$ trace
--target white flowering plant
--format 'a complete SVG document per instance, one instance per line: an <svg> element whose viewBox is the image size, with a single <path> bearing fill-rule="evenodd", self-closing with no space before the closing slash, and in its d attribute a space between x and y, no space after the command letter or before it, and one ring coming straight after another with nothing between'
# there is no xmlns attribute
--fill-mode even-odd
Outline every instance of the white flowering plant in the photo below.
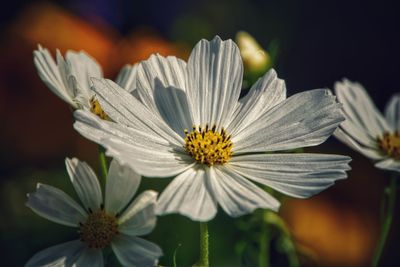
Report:
<svg viewBox="0 0 400 267"><path fill-rule="evenodd" d="M243 51L231 40L223 40L217 36L210 40L203 39L196 44L187 61L171 55L166 57L156 54L134 65L128 65L123 68L114 82L104 78L99 64L85 52L68 51L64 58L58 50L55 62L48 50L40 46L34 53L34 60L39 76L49 89L72 107L75 120L73 127L84 137L98 144L101 170L105 179L103 190L99 178L88 164L75 158L65 160L67 171L80 203L76 201L61 190L49 185L38 184L35 192L28 194L27 206L37 214L53 222L76 228L77 239L37 252L25 266L106 266L110 247L121 266L164 266L162 248L140 236L148 236L156 226L156 217L175 213L200 224L199 260L193 266L214 266L209 260L209 235L208 224L221 212L229 217L232 224L244 215L251 218L250 228L257 234L258 259L252 261L254 266L267 267L270 262L267 251L272 241L268 229L272 227L277 228L290 266L299 266L296 245L285 222L277 213L285 197L308 198L326 189L348 176L350 157L342 155L305 152L301 149L320 145L332 135L373 160L377 160L376 167L398 172L400 152L398 96L392 99L383 118L360 85L346 81L335 84L335 95L328 89L318 89L292 94L271 66L271 62L263 62L270 57L252 38L250 43L242 39L251 37L241 32L240 39L247 51ZM245 95L241 97L244 68L243 59L247 65L261 66L262 74L251 85ZM152 188L133 198L142 180L166 181L166 187L158 193ZM383 238L374 259L376 265L385 242ZM175 249L172 265L178 266ZM183 246L197 246L197 241Z"/></svg>

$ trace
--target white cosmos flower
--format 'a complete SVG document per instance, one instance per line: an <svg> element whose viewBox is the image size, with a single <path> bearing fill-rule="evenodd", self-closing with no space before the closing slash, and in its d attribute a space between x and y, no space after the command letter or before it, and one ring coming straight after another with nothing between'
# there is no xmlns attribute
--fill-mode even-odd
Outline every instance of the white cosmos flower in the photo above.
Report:
<svg viewBox="0 0 400 267"><path fill-rule="evenodd" d="M239 50L232 40L223 41L218 36L211 41L201 40L194 48L187 63L175 57L153 56L138 65L136 85L139 100L111 81L102 79L93 79L95 91L102 106L113 122L100 120L88 112L75 111L76 122L74 126L81 134L105 147L108 155L115 157L119 162L130 166L142 175L150 177L175 177L159 198L156 210L158 214L179 213L199 221L208 221L216 215L218 203L231 216L240 216L258 208L279 209L280 202L252 182L263 184L291 196L303 198L311 196L332 185L335 180L345 178L349 160L346 156L318 154L299 154L285 153L285 150L317 145L325 141L343 120L340 105L327 90L321 89L300 93L286 99L286 88L283 80L278 79L274 69L257 81L244 98L239 99L241 89L243 68ZM283 153L266 153L280 150Z"/></svg>
<svg viewBox="0 0 400 267"><path fill-rule="evenodd" d="M375 165L377 168L400 172L400 95L397 94L392 97L386 107L384 116L378 110L362 85L345 79L341 82L335 82L335 92L339 101L343 103L343 108L346 119L340 126L335 133L336 137L347 145L371 159L377 161Z"/></svg>
<svg viewBox="0 0 400 267"><path fill-rule="evenodd" d="M137 236L145 235L151 232L156 225L155 207L157 192L153 191L145 191L131 202L132 197L136 192L141 180L139 175L129 169L118 164L115 160L111 163L107 179L104 201L97 177L93 171L86 163L75 158L66 160L66 167L75 190L81 201L82 205L80 205L62 191L49 185L38 184L36 192L28 194L27 206L39 215L50 220L64 225L78 228L80 239L54 246L39 252L30 259L26 266L71 266L80 267L93 266L104 267L102 249L109 244L123 266L135 266L140 267L156 265L162 252L158 246Z"/></svg>
<svg viewBox="0 0 400 267"><path fill-rule="evenodd" d="M99 64L93 58L83 51L78 52L70 50L66 51L65 60L58 49L56 53L56 63L47 48L43 48L39 45L37 50L34 51L34 63L37 69L39 75L42 80L48 87L55 94L70 105L75 109L99 109L94 98L95 94L91 89L92 82L90 81L90 77L103 78L103 72ZM120 72L116 80L119 85L130 92L133 90L131 81L135 80L135 74L136 65L127 65Z"/></svg>

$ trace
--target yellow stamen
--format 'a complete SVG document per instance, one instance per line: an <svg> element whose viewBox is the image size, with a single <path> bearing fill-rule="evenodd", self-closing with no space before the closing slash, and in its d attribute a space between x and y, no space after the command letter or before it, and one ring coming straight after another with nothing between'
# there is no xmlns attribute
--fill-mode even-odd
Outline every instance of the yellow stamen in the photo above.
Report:
<svg viewBox="0 0 400 267"><path fill-rule="evenodd" d="M98 116L99 117L104 120L110 120L110 119L106 113L103 110L100 105L99 101L93 96L90 100L90 108L91 112Z"/></svg>
<svg viewBox="0 0 400 267"><path fill-rule="evenodd" d="M230 140L231 136L227 134L223 127L220 131L216 131L216 126L213 126L210 130L207 124L204 130L200 127L193 127L193 131L189 133L188 130L185 130L185 148L189 155L190 155L197 161L203 164L210 166L219 164L220 165L227 163L231 158L233 154L232 149L233 144Z"/></svg>
<svg viewBox="0 0 400 267"><path fill-rule="evenodd" d="M393 133L385 133L382 137L378 137L377 139L380 150L385 154L397 160L400 160L400 132L398 131L397 131Z"/></svg>
<svg viewBox="0 0 400 267"><path fill-rule="evenodd" d="M80 223L80 236L81 240L87 244L91 248L101 249L104 248L110 244L112 240L118 232L118 226L117 219L115 216L107 214L103 209L94 212L90 212L87 219L85 223Z"/></svg>

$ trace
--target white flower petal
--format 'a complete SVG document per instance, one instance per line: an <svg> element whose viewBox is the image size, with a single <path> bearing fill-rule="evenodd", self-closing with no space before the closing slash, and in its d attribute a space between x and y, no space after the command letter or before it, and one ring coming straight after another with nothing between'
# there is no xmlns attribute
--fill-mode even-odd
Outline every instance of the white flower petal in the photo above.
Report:
<svg viewBox="0 0 400 267"><path fill-rule="evenodd" d="M102 203L102 194L99 182L97 176L91 168L86 162L80 161L76 158L70 159L66 158L65 162L68 173L75 190L78 195L84 206L87 210L90 208L93 210L99 209Z"/></svg>
<svg viewBox="0 0 400 267"><path fill-rule="evenodd" d="M113 160L110 165L108 173L106 185L105 200L105 210L110 213L118 214L129 202L133 196L136 192L140 184L141 176L135 172L127 166L123 166L119 164L117 160Z"/></svg>
<svg viewBox="0 0 400 267"><path fill-rule="evenodd" d="M334 133L334 136L347 145L353 149L364 155L369 158L375 160L380 159L384 156L381 155L376 148L372 148L366 147L359 143L351 136L345 132L340 128L337 128Z"/></svg>
<svg viewBox="0 0 400 267"><path fill-rule="evenodd" d="M380 169L388 170L391 171L400 172L400 162L393 159L391 158L387 158L389 159L385 159L376 163L375 166L376 167Z"/></svg>
<svg viewBox="0 0 400 267"><path fill-rule="evenodd" d="M341 123L339 127L336 131L340 131L339 130L350 138L354 140L358 143L363 147L365 147L369 149L376 149L377 145L376 140L377 142L376 136L371 136L370 133L358 124L349 119L347 119Z"/></svg>
<svg viewBox="0 0 400 267"><path fill-rule="evenodd" d="M335 97L331 95L329 91L324 89L317 89L296 94L290 97L265 113L250 125L244 129L237 135L232 137L233 147L234 153L260 152L285 150L317 145L325 141L333 132L344 119L341 110L341 105L335 101Z"/></svg>
<svg viewBox="0 0 400 267"><path fill-rule="evenodd" d="M388 122L394 131L395 130L400 130L400 94L395 94L390 100L386 107L385 114L385 116Z"/></svg>
<svg viewBox="0 0 400 267"><path fill-rule="evenodd" d="M138 64L133 64L135 65L126 65L122 68L117 77L115 81L122 88L123 88L132 94L133 91L136 91L136 84L137 74Z"/></svg>
<svg viewBox="0 0 400 267"><path fill-rule="evenodd" d="M158 193L154 191L148 190L140 194L129 206L124 212L119 219L119 225L120 223L119 232L124 234L132 236L145 235L151 232L154 228L156 224L155 207L156 202Z"/></svg>
<svg viewBox="0 0 400 267"><path fill-rule="evenodd" d="M264 208L271 209L275 211L279 210L280 203L269 194L242 176L230 169L228 165L221 167L211 167L207 169L210 186L213 194L215 198L228 215L235 217L250 213L257 208Z"/></svg>
<svg viewBox="0 0 400 267"><path fill-rule="evenodd" d="M106 139L114 137L120 139L129 144L135 145L135 146L148 148L157 151L169 151L175 149L182 148L184 143L182 138L182 141L178 146L172 145L166 140L155 133L131 127L101 119L91 112L84 110L78 110L73 113L77 121L74 125L75 129L87 138L95 142L100 143L102 139Z"/></svg>
<svg viewBox="0 0 400 267"><path fill-rule="evenodd" d="M360 125L355 124L350 120L344 120L340 125L340 129L342 129L347 135L351 136L351 138L355 140L363 146L370 148L376 148L377 144L376 143L377 139L376 138L372 138L367 131L359 126Z"/></svg>
<svg viewBox="0 0 400 267"><path fill-rule="evenodd" d="M36 192L28 194L28 200L26 205L39 215L47 219L67 226L71 226L76 227L80 222L84 222L86 220L87 214L74 200L65 193L58 189L48 185L41 184L37 184L37 188Z"/></svg>
<svg viewBox="0 0 400 267"><path fill-rule="evenodd" d="M173 180L162 193L157 203L156 209L156 213L160 215L172 213L179 213L196 221L209 221L217 214L217 207L216 202L212 198L207 187L207 176L205 170L202 168L190 168L173 179Z"/></svg>
<svg viewBox="0 0 400 267"><path fill-rule="evenodd" d="M373 139L381 135L385 131L389 131L391 130L384 118L375 106L365 90L360 84L351 82L348 80L344 79L343 82L336 82L334 88L335 86L335 93L337 96L339 102L343 103L343 110L344 110L346 119L351 121L369 134Z"/></svg>
<svg viewBox="0 0 400 267"><path fill-rule="evenodd" d="M56 61L59 73L62 81L67 90L72 97L74 102L75 95L76 97L76 92L74 89L74 84L71 78L72 78L70 74L70 66L69 62L66 61L59 50L57 48L56 53Z"/></svg>
<svg viewBox="0 0 400 267"><path fill-rule="evenodd" d="M94 267L104 267L104 263L102 251L99 249L94 249L86 247L84 251L83 251L78 259L72 266L73 267L85 267L89 266ZM65 265L68 266L70 265Z"/></svg>
<svg viewBox="0 0 400 267"><path fill-rule="evenodd" d="M38 72L40 78L47 86L50 90L63 100L72 106L72 107L77 108L77 104L73 102L73 93L70 89L65 86L64 81L60 74L59 69L53 58L48 50L39 46L37 50L34 51L34 63Z"/></svg>
<svg viewBox="0 0 400 267"><path fill-rule="evenodd" d="M192 158L184 152L183 143L179 146L172 145L166 140L156 136L149 132L137 130L133 128L129 128L119 124L102 120L89 112L85 111L76 111L74 114L77 120L74 125L75 129L79 131L84 136L100 144L107 149L107 155L116 158L121 165L127 165L137 172L141 175L163 177L176 175L195 164Z"/></svg>
<svg viewBox="0 0 400 267"><path fill-rule="evenodd" d="M110 140L104 143L108 150L106 154L111 157L115 157L123 165L127 165L143 176L152 177L168 177L176 175L184 171L194 165L194 162L188 162L186 158L173 157L169 154L156 153L147 151L142 151L135 149L115 140Z"/></svg>
<svg viewBox="0 0 400 267"><path fill-rule="evenodd" d="M162 250L155 244L145 240L141 238L124 235L120 234L113 241L111 245L113 250L121 264L124 266L137 267L152 267L158 265L158 258L163 255Z"/></svg>
<svg viewBox="0 0 400 267"><path fill-rule="evenodd" d="M251 87L250 91L246 95L246 96L239 100L239 104L233 120L226 129L229 134L234 135L244 129L267 111L286 99L286 89L285 82L277 77L275 70L271 69Z"/></svg>
<svg viewBox="0 0 400 267"><path fill-rule="evenodd" d="M125 90L121 88L111 80L99 79L93 79L94 86L93 89L97 94L98 99L102 108L113 121L132 127L143 132L153 133L158 136L163 138L169 142L178 146L182 144L183 139L177 134L163 121L161 117L148 109L137 99Z"/></svg>
<svg viewBox="0 0 400 267"><path fill-rule="evenodd" d="M176 175L182 172L196 164L192 158L189 155L178 152L174 153L169 153L152 151L148 149L135 147L115 139L110 139L106 140L103 140L102 144L107 148L106 154L111 157L115 157L122 165L127 165L143 176L152 177L167 177Z"/></svg>
<svg viewBox="0 0 400 267"><path fill-rule="evenodd" d="M136 86L141 100L148 108L154 111L157 111L154 101L154 89L156 86L155 81L157 78L163 87L172 87L184 90L186 89L186 76L187 78L186 62L173 56L165 57L154 53L149 59L141 62L139 64L137 72Z"/></svg>
<svg viewBox="0 0 400 267"><path fill-rule="evenodd" d="M192 129L193 123L191 114L191 110L189 107L186 95L184 91L180 89L172 87L164 87L161 83L161 81L156 78L155 83L154 96L156 105L159 113L166 123L178 134L185 138L184 129Z"/></svg>
<svg viewBox="0 0 400 267"><path fill-rule="evenodd" d="M86 53L82 51L78 52L72 51L67 51L65 59L68 64L67 70L68 78L73 77L72 81L75 92L75 101L80 101L80 106L89 106L89 100L93 93L91 90L92 83L90 79L93 77L98 78L102 78L103 76L102 70L98 63L90 56Z"/></svg>
<svg viewBox="0 0 400 267"><path fill-rule="evenodd" d="M81 255L85 248L85 244L78 240L74 240L76 241L71 241L54 246L48 248L37 253L26 263L25 267L33 267L44 266L59 267L72 266Z"/></svg>
<svg viewBox="0 0 400 267"><path fill-rule="evenodd" d="M230 121L239 97L241 89L243 72L243 65L239 49L232 40L222 41L217 35L213 40L209 41L203 39L194 47L188 61L188 73L187 92L189 104L193 111L194 124L205 126L205 124L214 125L221 127L227 125Z"/></svg>
<svg viewBox="0 0 400 267"><path fill-rule="evenodd" d="M348 164L351 159L345 156L321 154L308 154L304 153L298 154L277 154L257 154L237 156L233 157L230 162L230 167L238 173L252 180L270 187L293 197L304 198L314 195L334 184L335 180L347 178L346 171L351 169Z"/></svg>
<svg viewBox="0 0 400 267"><path fill-rule="evenodd" d="M153 177L167 177L176 175L186 170L195 164L190 156L160 152L143 149L139 149L118 140L110 139L102 142L107 149L106 155L116 158L122 165L127 165L140 174L144 176Z"/></svg>

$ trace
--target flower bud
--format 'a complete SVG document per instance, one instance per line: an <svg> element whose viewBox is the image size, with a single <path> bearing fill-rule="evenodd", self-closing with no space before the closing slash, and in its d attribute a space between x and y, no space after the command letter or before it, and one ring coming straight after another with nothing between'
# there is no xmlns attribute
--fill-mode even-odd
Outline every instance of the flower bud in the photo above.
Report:
<svg viewBox="0 0 400 267"><path fill-rule="evenodd" d="M244 31L241 31L236 34L236 42L238 45L243 61L245 69L245 74L251 76L258 76L266 72L270 66L271 62L270 56L259 44L250 34Z"/></svg>

